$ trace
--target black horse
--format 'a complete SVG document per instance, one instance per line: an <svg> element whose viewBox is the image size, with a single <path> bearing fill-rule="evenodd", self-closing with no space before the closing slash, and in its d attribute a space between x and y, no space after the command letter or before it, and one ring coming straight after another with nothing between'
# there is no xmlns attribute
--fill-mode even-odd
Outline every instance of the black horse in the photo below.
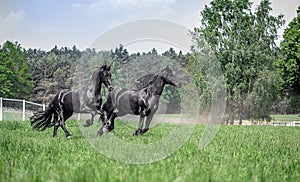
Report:
<svg viewBox="0 0 300 182"><path fill-rule="evenodd" d="M73 112L80 113L86 113L101 114L99 110L100 110L102 102L100 93L101 89L102 82L108 89L110 91L113 89L111 81L111 75L109 66L103 65L94 72L91 79L86 86L78 90L63 90L58 93L53 99L49 106L45 111L41 111L34 114L30 119L31 124L34 129L41 131L45 130L47 128L54 126L53 138L57 135L57 129L61 126L65 133L67 138L72 138L65 126L65 121L72 116Z"/></svg>
<svg viewBox="0 0 300 182"><path fill-rule="evenodd" d="M140 90L135 91L127 89L117 89L111 92L108 97L102 108L103 112L102 116L101 116L103 124L97 135L100 136L106 132L112 131L114 128L114 122L115 118L123 116L127 114L140 115L140 121L139 119L138 129L134 133L134 135L139 135L143 134L149 130L149 126L154 114L157 110L159 105L159 99L163 91L165 85L168 84L178 87L181 85L177 84L171 69L168 67L161 72L153 77L149 84ZM143 127L145 117L146 117L146 122L144 130ZM108 121L110 118L110 125L108 125Z"/></svg>

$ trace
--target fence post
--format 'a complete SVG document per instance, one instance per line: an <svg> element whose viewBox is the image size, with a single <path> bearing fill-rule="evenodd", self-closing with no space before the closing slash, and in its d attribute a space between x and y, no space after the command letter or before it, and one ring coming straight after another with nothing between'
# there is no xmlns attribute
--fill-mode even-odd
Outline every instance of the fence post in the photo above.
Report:
<svg viewBox="0 0 300 182"><path fill-rule="evenodd" d="M78 113L77 118L78 122L81 118L80 113Z"/></svg>
<svg viewBox="0 0 300 182"><path fill-rule="evenodd" d="M23 101L23 108L22 117L22 121L25 121L26 113L25 108L26 110L25 103L26 105L24 98Z"/></svg>
<svg viewBox="0 0 300 182"><path fill-rule="evenodd" d="M0 98L0 121L3 121L3 117L2 112L3 114L3 110L2 103L3 105L2 100L3 100L1 96Z"/></svg>

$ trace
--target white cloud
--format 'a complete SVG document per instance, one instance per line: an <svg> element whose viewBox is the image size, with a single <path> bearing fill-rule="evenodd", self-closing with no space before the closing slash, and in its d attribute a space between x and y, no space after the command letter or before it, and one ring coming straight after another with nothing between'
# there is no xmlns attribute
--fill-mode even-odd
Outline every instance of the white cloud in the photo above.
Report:
<svg viewBox="0 0 300 182"><path fill-rule="evenodd" d="M175 0L94 0L94 1L87 3L75 3L71 6L75 9L84 11L91 15L101 14L105 14L107 13L112 14L113 12L118 13L126 12L130 14L146 14L148 13L144 11L146 10L152 10L153 13L153 8L156 8L156 14L158 15L163 14L169 14L172 10L170 6L171 4L175 3Z"/></svg>
<svg viewBox="0 0 300 182"><path fill-rule="evenodd" d="M75 8L92 8L90 9L95 8L99 8L103 6L104 2L100 0L95 0L94 2L90 3L75 3L71 5Z"/></svg>
<svg viewBox="0 0 300 182"><path fill-rule="evenodd" d="M94 0L91 2L85 2L75 3L71 6L76 10L84 13L94 18L97 17L97 20L108 21L115 18L119 22L138 19L149 18L168 19L174 15L175 13L174 7L171 7L177 2L174 0Z"/></svg>
<svg viewBox="0 0 300 182"><path fill-rule="evenodd" d="M65 32L65 28L59 28L52 25L46 23L42 23L32 22L30 20L27 12L22 10L16 11L11 11L5 15L0 15L0 44L8 40L13 41L17 41L27 48L30 47L45 48L45 47L49 48L54 45L57 38L55 40L55 35L61 35Z"/></svg>
<svg viewBox="0 0 300 182"><path fill-rule="evenodd" d="M89 15L93 15L101 13L106 6L105 3L105 1L99 0L94 0L93 2L89 3L76 3L72 4L72 7L78 10L81 10L88 13Z"/></svg>
<svg viewBox="0 0 300 182"><path fill-rule="evenodd" d="M162 6L168 5L176 2L174 1L176 0L110 0L112 4L117 5L127 5L141 7L150 7L164 5Z"/></svg>
<svg viewBox="0 0 300 182"><path fill-rule="evenodd" d="M85 6L81 3L75 3L71 5L75 8L81 8Z"/></svg>
<svg viewBox="0 0 300 182"><path fill-rule="evenodd" d="M1 38L6 36L6 38L13 34L16 35L25 35L31 33L29 32L35 33L39 33L43 34L54 33L60 32L62 30L61 28L57 28L49 24L43 23L45 24L39 24L31 22L29 20L25 11L21 10L17 11L12 11L7 14L9 15L4 16L0 16L0 22Z"/></svg>
<svg viewBox="0 0 300 182"><path fill-rule="evenodd" d="M1 27L5 29L11 29L9 28L13 27L17 25L26 19L26 12L21 10L17 11L13 11L9 12L9 14L5 16L0 16L0 19Z"/></svg>
<svg viewBox="0 0 300 182"><path fill-rule="evenodd" d="M1 32L0 36L0 40L1 42L12 39L15 39L16 36L20 36L22 34L19 32L24 30L24 25L26 25L26 16L27 16L25 11L20 10L18 11L12 11L7 14L8 15L0 16L0 32Z"/></svg>
<svg viewBox="0 0 300 182"><path fill-rule="evenodd" d="M60 33L65 29L61 28L58 28L54 26L47 24L31 24L30 27L34 32L41 34L47 34L56 33Z"/></svg>

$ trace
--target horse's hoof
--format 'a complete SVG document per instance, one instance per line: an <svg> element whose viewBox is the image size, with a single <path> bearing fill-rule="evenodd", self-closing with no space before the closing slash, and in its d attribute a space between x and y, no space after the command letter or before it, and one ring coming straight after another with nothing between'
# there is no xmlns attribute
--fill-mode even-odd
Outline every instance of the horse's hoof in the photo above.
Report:
<svg viewBox="0 0 300 182"><path fill-rule="evenodd" d="M133 135L135 136L138 136L142 134L142 131L138 129L138 131L137 129Z"/></svg>
<svg viewBox="0 0 300 182"><path fill-rule="evenodd" d="M84 127L88 127L92 125L92 124L89 119L88 119L84 125Z"/></svg>
<svg viewBox="0 0 300 182"><path fill-rule="evenodd" d="M147 132L149 129L143 129L142 132L143 134Z"/></svg>
<svg viewBox="0 0 300 182"><path fill-rule="evenodd" d="M71 136L67 136L67 139L71 139L73 137Z"/></svg>
<svg viewBox="0 0 300 182"><path fill-rule="evenodd" d="M104 134L102 130L99 130L97 133L97 137L99 137L103 135Z"/></svg>
<svg viewBox="0 0 300 182"><path fill-rule="evenodd" d="M87 127L91 126L91 124L87 124L87 123L82 126Z"/></svg>

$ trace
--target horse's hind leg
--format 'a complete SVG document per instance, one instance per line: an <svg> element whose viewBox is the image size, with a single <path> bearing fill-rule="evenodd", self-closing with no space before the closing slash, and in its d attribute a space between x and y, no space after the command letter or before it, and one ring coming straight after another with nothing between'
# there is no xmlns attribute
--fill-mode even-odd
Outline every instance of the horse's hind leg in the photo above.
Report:
<svg viewBox="0 0 300 182"><path fill-rule="evenodd" d="M116 119L119 115L119 112L118 114L114 112L110 114L107 114L104 110L104 112L101 116L100 118L102 119L102 126L99 131L98 130L97 136L100 136L104 134L104 133L111 132L114 128L114 123L115 117ZM124 114L120 114L120 116L126 115ZM110 119L110 125L108 122Z"/></svg>
<svg viewBox="0 0 300 182"><path fill-rule="evenodd" d="M65 124L65 120L69 118L70 117L69 113L67 116L67 114L63 114L62 110L61 112L59 121L60 125L65 133L66 136L69 140L71 137L71 136L68 130L66 129Z"/></svg>
<svg viewBox="0 0 300 182"><path fill-rule="evenodd" d="M60 125L59 122L57 122L54 124L54 128L53 137L56 137L57 135L57 131Z"/></svg>
<svg viewBox="0 0 300 182"><path fill-rule="evenodd" d="M56 114L54 114L54 119L53 117L54 125L53 137L56 137L57 135L57 131L60 125L60 123L58 121L58 115Z"/></svg>
<svg viewBox="0 0 300 182"><path fill-rule="evenodd" d="M61 122L60 126L61 126L66 135L66 136L68 139L72 138L70 134L66 128L65 126L65 122L63 122L65 121Z"/></svg>

